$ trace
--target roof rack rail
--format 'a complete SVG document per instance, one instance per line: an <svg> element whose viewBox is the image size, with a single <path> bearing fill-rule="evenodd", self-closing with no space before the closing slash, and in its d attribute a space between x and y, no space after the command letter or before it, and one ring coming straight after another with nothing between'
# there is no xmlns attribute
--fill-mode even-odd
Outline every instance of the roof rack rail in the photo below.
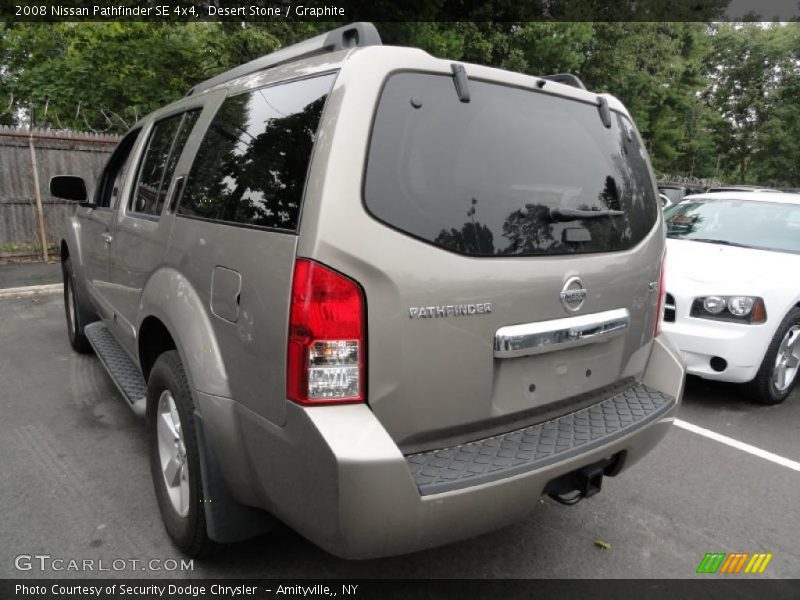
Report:
<svg viewBox="0 0 800 600"><path fill-rule="evenodd" d="M567 85L584 90L586 90L586 88L582 81L575 75L570 73L562 73L543 76L540 78L543 79Z"/></svg>
<svg viewBox="0 0 800 600"><path fill-rule="evenodd" d="M186 96L200 93L218 85L245 75L312 56L357 47L382 45L380 36L373 23L363 22L358 22L343 26L304 41L286 47L227 71L194 86L187 92Z"/></svg>

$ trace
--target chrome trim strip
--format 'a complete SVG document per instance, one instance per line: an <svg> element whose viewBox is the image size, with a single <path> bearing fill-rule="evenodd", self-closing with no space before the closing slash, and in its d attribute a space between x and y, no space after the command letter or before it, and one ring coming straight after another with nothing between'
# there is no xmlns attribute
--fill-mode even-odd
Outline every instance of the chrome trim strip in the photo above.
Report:
<svg viewBox="0 0 800 600"><path fill-rule="evenodd" d="M630 326L630 314L625 308L559 319L500 327L497 331L494 340L494 357L499 358L511 358L544 353L599 342L604 342L623 333Z"/></svg>

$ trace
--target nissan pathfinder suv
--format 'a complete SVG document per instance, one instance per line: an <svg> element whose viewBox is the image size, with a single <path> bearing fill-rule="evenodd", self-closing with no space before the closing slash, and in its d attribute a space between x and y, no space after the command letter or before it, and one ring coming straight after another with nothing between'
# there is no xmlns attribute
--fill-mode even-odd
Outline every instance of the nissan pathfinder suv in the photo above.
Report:
<svg viewBox="0 0 800 600"><path fill-rule="evenodd" d="M374 26L360 22L291 46L200 83L182 99L145 117L122 139L92 189L79 177L61 175L50 180L51 194L81 203L61 243L68 333L75 351L94 351L132 409L146 418L153 485L166 530L179 548L192 556L267 531L277 518L338 557L363 558L410 552L467 538L523 519L545 494L567 505L599 492L604 481L636 463L668 433L682 395L684 366L660 333L665 239L655 180L641 139L625 107L615 97L588 92L574 75L533 76L435 58L419 49L382 46Z"/></svg>

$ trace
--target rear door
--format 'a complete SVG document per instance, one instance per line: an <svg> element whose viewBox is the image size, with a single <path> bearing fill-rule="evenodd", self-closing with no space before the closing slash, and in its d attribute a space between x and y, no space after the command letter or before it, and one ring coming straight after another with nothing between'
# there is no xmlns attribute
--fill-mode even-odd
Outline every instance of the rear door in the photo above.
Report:
<svg viewBox="0 0 800 600"><path fill-rule="evenodd" d="M372 127L363 184L363 201L368 220L353 215L347 239L325 228L326 238L316 244L316 257L355 278L364 286L368 310L368 400L372 409L404 451L438 447L513 429L596 402L641 373L652 337L656 311L658 270L663 246L655 184L640 138L627 116L610 110L606 124L597 103L487 81L469 80L469 102L459 98L452 76L402 71L389 76L383 88Z"/></svg>

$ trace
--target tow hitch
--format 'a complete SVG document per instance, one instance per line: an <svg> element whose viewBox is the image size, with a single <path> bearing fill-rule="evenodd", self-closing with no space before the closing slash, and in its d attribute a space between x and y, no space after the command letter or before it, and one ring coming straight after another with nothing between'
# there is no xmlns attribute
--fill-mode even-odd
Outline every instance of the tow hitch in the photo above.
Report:
<svg viewBox="0 0 800 600"><path fill-rule="evenodd" d="M549 482L545 489L545 493L558 502L567 505L575 504L584 498L590 497L600 492L604 475L614 476L620 469L622 461L621 453L614 456L565 474Z"/></svg>

